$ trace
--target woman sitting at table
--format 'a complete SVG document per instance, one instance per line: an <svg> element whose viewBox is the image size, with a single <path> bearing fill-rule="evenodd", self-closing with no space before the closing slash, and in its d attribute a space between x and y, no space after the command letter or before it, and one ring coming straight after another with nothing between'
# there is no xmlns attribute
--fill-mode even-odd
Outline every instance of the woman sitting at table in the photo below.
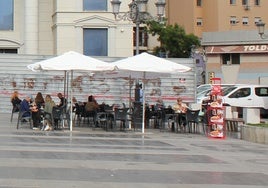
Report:
<svg viewBox="0 0 268 188"><path fill-rule="evenodd" d="M174 112L178 114L178 118L177 120L180 126L183 125L185 129L186 123L186 118L185 114L188 108L188 106L184 103L182 102L182 98L178 97L180 98L177 98L177 103L173 105L172 110L173 108Z"/></svg>
<svg viewBox="0 0 268 188"><path fill-rule="evenodd" d="M99 107L98 103L97 102L91 94L88 98L88 102L86 103L85 108L86 116L89 117L93 117L94 124L96 121L97 111Z"/></svg>

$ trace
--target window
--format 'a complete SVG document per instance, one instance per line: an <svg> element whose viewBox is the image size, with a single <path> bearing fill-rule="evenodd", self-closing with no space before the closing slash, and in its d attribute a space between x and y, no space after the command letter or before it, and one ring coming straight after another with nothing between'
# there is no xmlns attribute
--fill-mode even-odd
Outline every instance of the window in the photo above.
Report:
<svg viewBox="0 0 268 188"><path fill-rule="evenodd" d="M107 11L107 0L83 0L83 10L86 11Z"/></svg>
<svg viewBox="0 0 268 188"><path fill-rule="evenodd" d="M230 21L231 26L232 25L236 25L238 22L237 18L235 16L231 16Z"/></svg>
<svg viewBox="0 0 268 188"><path fill-rule="evenodd" d="M260 0L255 0L254 3L255 4L253 5L260 6Z"/></svg>
<svg viewBox="0 0 268 188"><path fill-rule="evenodd" d="M107 29L101 29L95 28L93 29L84 29L83 43L84 45L84 55L93 56L107 56L108 54L108 33Z"/></svg>
<svg viewBox="0 0 268 188"><path fill-rule="evenodd" d="M202 26L203 25L203 21L202 18L197 18L196 25L198 26Z"/></svg>
<svg viewBox="0 0 268 188"><path fill-rule="evenodd" d="M13 0L0 0L0 30L13 30L13 11L14 13L13 6Z"/></svg>
<svg viewBox="0 0 268 188"><path fill-rule="evenodd" d="M145 29L146 28L140 27L139 30L139 46L147 47L148 45L148 35ZM133 30L133 40L134 38L133 42L133 46L136 46L136 27L134 27Z"/></svg>
<svg viewBox="0 0 268 188"><path fill-rule="evenodd" d="M197 5L197 6L201 7L202 5L202 0L198 0L196 1Z"/></svg>
<svg viewBox="0 0 268 188"><path fill-rule="evenodd" d="M232 53L234 54L222 54L221 60L223 65L229 65L236 64L240 64L240 54Z"/></svg>
<svg viewBox="0 0 268 188"><path fill-rule="evenodd" d="M256 87L255 90L255 94L258 96L268 96L268 87Z"/></svg>
<svg viewBox="0 0 268 188"><path fill-rule="evenodd" d="M242 20L242 24L244 25L248 25L248 21L249 23L248 18L249 17L243 17Z"/></svg>
<svg viewBox="0 0 268 188"><path fill-rule="evenodd" d="M4 53L8 53L17 54L17 52L18 54L17 49L0 49L0 54Z"/></svg>
<svg viewBox="0 0 268 188"><path fill-rule="evenodd" d="M239 98L246 97L250 96L251 92L251 89L249 88L243 88L239 89L229 96L229 98Z"/></svg>
<svg viewBox="0 0 268 188"><path fill-rule="evenodd" d="M236 0L230 0L230 5L235 5L236 4Z"/></svg>
<svg viewBox="0 0 268 188"><path fill-rule="evenodd" d="M248 0L242 0L242 5L249 5Z"/></svg>
<svg viewBox="0 0 268 188"><path fill-rule="evenodd" d="M255 25L262 19L259 17L255 17L254 19L254 23Z"/></svg>

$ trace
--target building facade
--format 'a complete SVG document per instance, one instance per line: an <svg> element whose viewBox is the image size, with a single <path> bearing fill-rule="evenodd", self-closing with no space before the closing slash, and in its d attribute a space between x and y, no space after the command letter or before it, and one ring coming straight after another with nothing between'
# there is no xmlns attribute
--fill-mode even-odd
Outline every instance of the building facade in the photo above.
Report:
<svg viewBox="0 0 268 188"><path fill-rule="evenodd" d="M268 55L267 57L268 49L268 40L262 39L258 35L257 31L241 31L215 32L207 32L203 34L202 41L202 45L205 49L207 58L206 67L208 78L207 82L210 82L209 78L216 77L221 77L222 83L235 84L268 84Z"/></svg>
<svg viewBox="0 0 268 188"><path fill-rule="evenodd" d="M262 0L166 0L167 3L166 8L166 16L168 19L168 23L172 24L176 23L184 27L187 33L192 33L201 38L203 33L206 32L234 31L239 30L256 30L255 24L261 19L264 21L268 22L268 15L267 13L268 1Z"/></svg>
<svg viewBox="0 0 268 188"><path fill-rule="evenodd" d="M135 44L133 39L134 25L131 21L116 21L112 12L110 0L28 0L0 0L0 52L5 53L31 54L38 55L58 55L71 50L77 51L86 55L95 56L124 57L133 55L135 48ZM141 51L146 51L155 47L159 43L151 36L145 35L141 24L139 42ZM156 15L156 8L154 4L157 0L149 0L147 7L147 11L152 15ZM120 11L123 13L129 10L128 4L132 1L122 1Z"/></svg>
<svg viewBox="0 0 268 188"><path fill-rule="evenodd" d="M268 68L268 62L267 51L268 41L259 37L257 30L256 23L260 20L268 23L268 15L267 13L268 1L264 0L179 0L167 0L167 9L166 14L169 24L173 24L176 23L184 27L187 33L192 33L200 37L201 43L205 52L206 60L205 75L205 82L209 84L211 77L221 77L223 83L250 83L259 84L264 83L268 84L267 80L268 76L267 72Z"/></svg>

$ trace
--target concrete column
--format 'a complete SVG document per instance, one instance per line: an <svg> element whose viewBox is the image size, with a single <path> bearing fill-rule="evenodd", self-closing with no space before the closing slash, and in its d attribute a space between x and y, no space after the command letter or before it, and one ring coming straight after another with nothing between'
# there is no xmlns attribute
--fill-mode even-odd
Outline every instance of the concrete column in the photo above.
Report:
<svg viewBox="0 0 268 188"><path fill-rule="evenodd" d="M224 117L227 118L233 118L232 113L232 107L230 106L226 106L224 112Z"/></svg>
<svg viewBox="0 0 268 188"><path fill-rule="evenodd" d="M243 119L247 125L247 123L250 123L255 124L260 123L260 109L258 108L243 108Z"/></svg>
<svg viewBox="0 0 268 188"><path fill-rule="evenodd" d="M117 56L116 51L116 27L115 25L111 25L108 30L108 56L112 56L113 57Z"/></svg>
<svg viewBox="0 0 268 188"><path fill-rule="evenodd" d="M40 1L34 0L25 0L25 15L24 20L25 20L24 40L25 50L25 54L38 54L38 2Z"/></svg>

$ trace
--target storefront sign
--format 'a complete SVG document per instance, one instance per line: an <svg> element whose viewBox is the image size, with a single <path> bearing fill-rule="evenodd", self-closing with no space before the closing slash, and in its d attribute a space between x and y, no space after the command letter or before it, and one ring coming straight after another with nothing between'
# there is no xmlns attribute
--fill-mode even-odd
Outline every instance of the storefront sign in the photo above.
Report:
<svg viewBox="0 0 268 188"><path fill-rule="evenodd" d="M263 51L267 52L268 50L268 45L250 45L248 46L244 46L244 51L247 52L259 52Z"/></svg>
<svg viewBox="0 0 268 188"><path fill-rule="evenodd" d="M242 46L212 46L206 47L206 53L209 54L214 54L231 53L267 53L268 51L268 45L246 45Z"/></svg>

